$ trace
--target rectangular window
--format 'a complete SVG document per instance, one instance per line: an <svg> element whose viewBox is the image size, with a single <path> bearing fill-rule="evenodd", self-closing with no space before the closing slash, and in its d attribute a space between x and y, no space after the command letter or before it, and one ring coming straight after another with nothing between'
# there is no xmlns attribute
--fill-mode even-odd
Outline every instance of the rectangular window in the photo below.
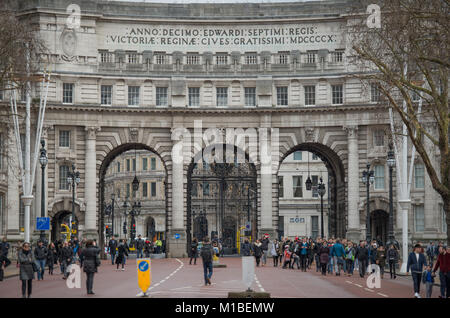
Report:
<svg viewBox="0 0 450 318"><path fill-rule="evenodd" d="M228 54L226 53L219 53L218 55L217 53L216 60L216 64L219 65L227 65L228 63Z"/></svg>
<svg viewBox="0 0 450 318"><path fill-rule="evenodd" d="M143 158L142 161L142 169L143 171L147 171L148 165L148 160L147 158Z"/></svg>
<svg viewBox="0 0 450 318"><path fill-rule="evenodd" d="M126 195L128 199L130 196L130 184L126 184Z"/></svg>
<svg viewBox="0 0 450 318"><path fill-rule="evenodd" d="M154 197L156 196L156 182L151 182L151 196Z"/></svg>
<svg viewBox="0 0 450 318"><path fill-rule="evenodd" d="M288 106L288 87L286 86L276 87L277 91L277 105L282 106Z"/></svg>
<svg viewBox="0 0 450 318"><path fill-rule="evenodd" d="M384 130L380 129L376 129L373 134L374 142L374 146L384 146Z"/></svg>
<svg viewBox="0 0 450 318"><path fill-rule="evenodd" d="M312 196L315 198L319 197L318 196L318 177L317 175L313 175L311 178L312 184Z"/></svg>
<svg viewBox="0 0 450 318"><path fill-rule="evenodd" d="M139 99L140 87L138 86L128 86L128 105L131 106L139 106Z"/></svg>
<svg viewBox="0 0 450 318"><path fill-rule="evenodd" d="M59 132L59 147L70 147L70 131L62 130L60 131Z"/></svg>
<svg viewBox="0 0 450 318"><path fill-rule="evenodd" d="M132 171L136 171L136 160L134 157L132 160Z"/></svg>
<svg viewBox="0 0 450 318"><path fill-rule="evenodd" d="M337 85L332 85L332 104L338 105L343 104L343 85L341 84Z"/></svg>
<svg viewBox="0 0 450 318"><path fill-rule="evenodd" d="M425 228L425 223L424 206L422 205L417 205L415 206L414 207L414 211L415 227L415 231L418 232L423 232Z"/></svg>
<svg viewBox="0 0 450 318"><path fill-rule="evenodd" d="M199 57L198 53L189 53L186 58L186 64L189 65L196 65L200 64L200 55Z"/></svg>
<svg viewBox="0 0 450 318"><path fill-rule="evenodd" d="M59 167L59 190L69 190L69 185L67 181L68 176L69 172L69 166L65 165L63 165Z"/></svg>
<svg viewBox="0 0 450 318"><path fill-rule="evenodd" d="M375 165L374 169L375 181L375 189L384 189L385 187L385 179L384 175L385 173L385 169L384 165Z"/></svg>
<svg viewBox="0 0 450 318"><path fill-rule="evenodd" d="M378 84L374 83L372 83L370 84L371 92L371 102L379 102L380 100L380 92Z"/></svg>
<svg viewBox="0 0 450 318"><path fill-rule="evenodd" d="M318 237L319 233L319 217L317 216L311 216L311 237L314 239Z"/></svg>
<svg viewBox="0 0 450 318"><path fill-rule="evenodd" d="M131 167L130 169L131 166L130 165L130 159L126 159L126 167L127 171L130 171Z"/></svg>
<svg viewBox="0 0 450 318"><path fill-rule="evenodd" d="M315 97L316 93L315 90L315 86L306 86L304 87L305 91L305 105L307 106L311 106L315 105Z"/></svg>
<svg viewBox="0 0 450 318"><path fill-rule="evenodd" d="M156 106L167 106L168 104L168 88L166 87L156 87Z"/></svg>
<svg viewBox="0 0 450 318"><path fill-rule="evenodd" d="M334 63L342 63L343 61L343 52L341 51L334 51L336 52L332 52L331 56L333 64Z"/></svg>
<svg viewBox="0 0 450 318"><path fill-rule="evenodd" d="M111 105L112 103L112 85L102 85L101 88L101 105Z"/></svg>
<svg viewBox="0 0 450 318"><path fill-rule="evenodd" d="M298 198L299 198L303 197L302 186L302 176L293 176L293 197Z"/></svg>
<svg viewBox="0 0 450 318"><path fill-rule="evenodd" d="M156 170L156 158L151 158L151 170Z"/></svg>
<svg viewBox="0 0 450 318"><path fill-rule="evenodd" d="M202 185L203 191L203 196L209 196L209 189L210 191L209 183L207 182L203 182L203 187Z"/></svg>
<svg viewBox="0 0 450 318"><path fill-rule="evenodd" d="M146 198L148 195L148 186L147 182L143 182L142 185L143 185L142 192L142 197Z"/></svg>
<svg viewBox="0 0 450 318"><path fill-rule="evenodd" d="M302 151L295 151L294 154L294 160L302 160Z"/></svg>
<svg viewBox="0 0 450 318"><path fill-rule="evenodd" d="M188 89L189 93L189 106L200 106L200 88L198 87L191 87Z"/></svg>
<svg viewBox="0 0 450 318"><path fill-rule="evenodd" d="M285 197L284 196L284 189L283 176L279 176L278 178L279 190L279 198Z"/></svg>
<svg viewBox="0 0 450 318"><path fill-rule="evenodd" d="M137 64L138 62L138 57L137 53L132 52L134 53L128 53L128 63L131 64Z"/></svg>
<svg viewBox="0 0 450 318"><path fill-rule="evenodd" d="M217 87L216 90L217 102L217 106L227 106L228 102L228 88L226 87Z"/></svg>
<svg viewBox="0 0 450 318"><path fill-rule="evenodd" d="M425 172L424 165L422 164L417 164L414 166L415 184L415 188L418 189L423 189L424 187Z"/></svg>
<svg viewBox="0 0 450 318"><path fill-rule="evenodd" d="M120 173L120 170L121 166L119 161L117 164L117 172Z"/></svg>
<svg viewBox="0 0 450 318"><path fill-rule="evenodd" d="M155 58L156 64L166 64L168 63L167 60L166 54L163 52L155 52Z"/></svg>
<svg viewBox="0 0 450 318"><path fill-rule="evenodd" d="M311 64L312 64L316 63L316 53L314 52L308 52L307 55L306 63Z"/></svg>
<svg viewBox="0 0 450 318"><path fill-rule="evenodd" d="M312 160L317 160L320 158L315 154L313 152L312 156Z"/></svg>
<svg viewBox="0 0 450 318"><path fill-rule="evenodd" d="M112 63L112 59L113 55L112 53L106 51L102 51L101 53L100 51L100 62L103 63Z"/></svg>
<svg viewBox="0 0 450 318"><path fill-rule="evenodd" d="M63 103L71 104L73 103L74 89L74 84L72 83L63 83Z"/></svg>
<svg viewBox="0 0 450 318"><path fill-rule="evenodd" d="M245 63L248 64L257 64L257 54L255 53L248 53L247 55L246 53L245 59Z"/></svg>
<svg viewBox="0 0 450 318"><path fill-rule="evenodd" d="M245 106L256 106L256 88L254 87L246 87L244 88L245 102Z"/></svg>
<svg viewBox="0 0 450 318"><path fill-rule="evenodd" d="M288 60L289 54L288 52L279 52L278 55L278 63L281 64L288 64Z"/></svg>
<svg viewBox="0 0 450 318"><path fill-rule="evenodd" d="M197 182L192 182L191 195L193 197L197 197L198 195L198 188L197 190L198 185Z"/></svg>
<svg viewBox="0 0 450 318"><path fill-rule="evenodd" d="M21 89L20 94L20 101L22 102L26 102L27 93L26 95L27 90L25 86L24 88Z"/></svg>

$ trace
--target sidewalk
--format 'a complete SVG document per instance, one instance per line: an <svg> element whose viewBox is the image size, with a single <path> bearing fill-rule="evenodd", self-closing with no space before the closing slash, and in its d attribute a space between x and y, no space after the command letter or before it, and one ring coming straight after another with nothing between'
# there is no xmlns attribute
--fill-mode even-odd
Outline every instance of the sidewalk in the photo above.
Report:
<svg viewBox="0 0 450 318"><path fill-rule="evenodd" d="M17 267L16 267L15 263L8 266L8 267L4 269L4 279L17 276L19 275L20 269Z"/></svg>

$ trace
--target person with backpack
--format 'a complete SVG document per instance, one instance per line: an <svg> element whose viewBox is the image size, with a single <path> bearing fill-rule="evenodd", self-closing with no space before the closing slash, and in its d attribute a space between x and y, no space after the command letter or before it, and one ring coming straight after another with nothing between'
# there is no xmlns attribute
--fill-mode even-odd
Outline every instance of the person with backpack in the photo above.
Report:
<svg viewBox="0 0 450 318"><path fill-rule="evenodd" d="M348 275L349 277L353 275L354 264L355 254L355 249L352 242L348 242L348 244L346 248L345 249L345 257L347 273L347 277Z"/></svg>
<svg viewBox="0 0 450 318"><path fill-rule="evenodd" d="M200 251L200 255L202 258L203 265L204 275L205 286L210 285L211 285L211 279L213 272L213 259L214 251L208 237L205 237L203 244L203 245Z"/></svg>
<svg viewBox="0 0 450 318"><path fill-rule="evenodd" d="M119 242L117 255L116 262L117 267L116 270L119 270L119 266L121 263L122 267L122 271L124 271L125 259L126 256L128 256L128 249L126 244L125 246L125 243L123 239L122 238Z"/></svg>

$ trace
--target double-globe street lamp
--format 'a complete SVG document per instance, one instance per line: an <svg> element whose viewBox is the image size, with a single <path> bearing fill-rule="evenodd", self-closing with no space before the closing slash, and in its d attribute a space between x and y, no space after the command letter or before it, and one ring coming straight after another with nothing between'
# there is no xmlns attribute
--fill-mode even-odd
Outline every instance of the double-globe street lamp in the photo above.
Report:
<svg viewBox="0 0 450 318"><path fill-rule="evenodd" d="M325 189L325 185L323 182L323 180L321 176L317 191L321 198L321 237L323 240L324 236L324 217L323 212L324 214L323 207L323 196L324 196L326 191Z"/></svg>
<svg viewBox="0 0 450 318"><path fill-rule="evenodd" d="M42 179L41 188L41 217L45 217L45 168L48 162L47 151L46 153L45 145L45 141L41 139L41 144L42 146L40 150L40 155L39 159L41 166L42 171L41 174L41 181ZM46 245L45 235L45 231L41 229L40 234L40 240Z"/></svg>
<svg viewBox="0 0 450 318"><path fill-rule="evenodd" d="M370 204L369 191L370 185L374 183L374 171L370 169L370 163L368 163L366 167L367 167L367 170L364 170L362 176L362 181L366 186L366 198L367 202L366 207L367 205L366 222L366 241L369 243L371 239L371 232L370 211Z"/></svg>
<svg viewBox="0 0 450 318"><path fill-rule="evenodd" d="M111 223L112 229L112 236L116 236L115 235L114 229L115 231L114 222L115 217L114 214L115 196L115 194L113 193L111 193L111 204L106 206L105 211L105 215L111 215L112 225Z"/></svg>
<svg viewBox="0 0 450 318"><path fill-rule="evenodd" d="M76 228L75 207L75 186L79 184L80 182L80 175L79 171L75 171L75 166L76 165L72 164L72 171L69 170L67 180L68 184L71 185L72 189L72 214L71 219L72 217L70 231L71 229L71 236L75 234L77 234Z"/></svg>
<svg viewBox="0 0 450 318"><path fill-rule="evenodd" d="M389 146L389 150L387 154L387 163L389 167L389 224L388 241L386 245L389 246L393 244L394 246L398 247L398 243L395 239L393 221L394 218L393 213L393 169L396 163L395 156L393 149L392 143L390 143Z"/></svg>
<svg viewBox="0 0 450 318"><path fill-rule="evenodd" d="M130 237L132 241L134 241L136 233L136 222L135 217L141 214L141 202L139 201L134 201L132 205L131 206L131 211L129 212L128 213L127 209L130 205L128 202L128 198L127 196L123 204L124 212L125 216L131 215ZM132 181L133 197L134 197L139 188L139 181L135 175L133 182ZM126 228L126 220L125 223L124 228Z"/></svg>

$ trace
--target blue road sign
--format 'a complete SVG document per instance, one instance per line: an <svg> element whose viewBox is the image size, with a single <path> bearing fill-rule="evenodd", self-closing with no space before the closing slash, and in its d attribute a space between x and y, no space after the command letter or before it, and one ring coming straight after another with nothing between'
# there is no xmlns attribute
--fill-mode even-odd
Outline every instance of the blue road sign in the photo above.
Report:
<svg viewBox="0 0 450 318"><path fill-rule="evenodd" d="M178 233L177 232L174 236L175 239L179 239L180 238L180 234Z"/></svg>
<svg viewBox="0 0 450 318"><path fill-rule="evenodd" d="M149 267L148 264L148 262L141 262L139 265L139 270L143 272L147 271Z"/></svg>
<svg viewBox="0 0 450 318"><path fill-rule="evenodd" d="M36 228L38 230L50 230L50 218L48 217L37 217Z"/></svg>

